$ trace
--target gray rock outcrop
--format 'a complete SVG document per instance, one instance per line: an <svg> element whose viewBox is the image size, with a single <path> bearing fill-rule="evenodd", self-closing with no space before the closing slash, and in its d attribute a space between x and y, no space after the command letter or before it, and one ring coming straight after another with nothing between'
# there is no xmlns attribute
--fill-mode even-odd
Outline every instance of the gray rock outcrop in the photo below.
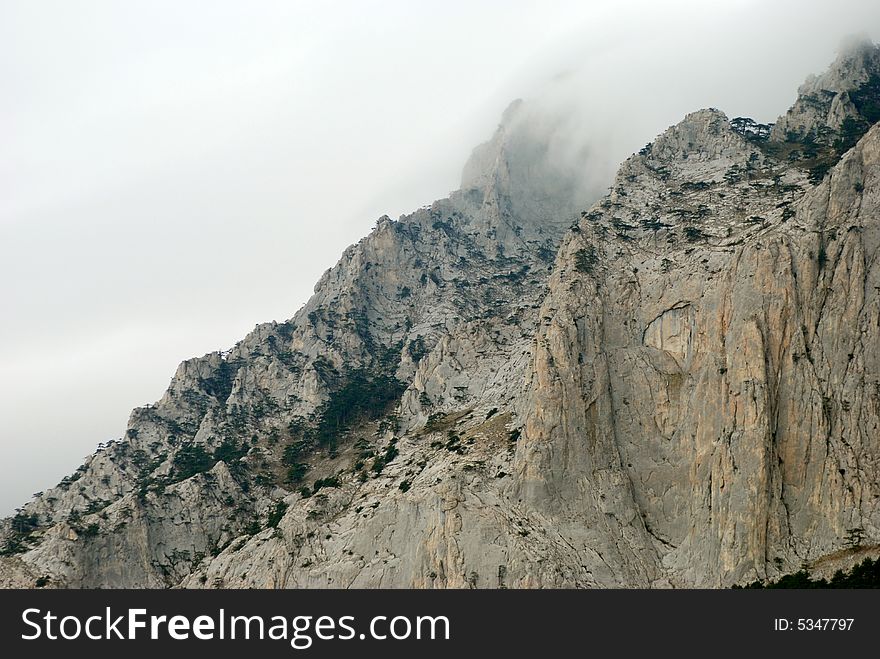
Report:
<svg viewBox="0 0 880 659"><path fill-rule="evenodd" d="M692 113L622 164L607 196L588 200L590 171L560 165L549 146L555 126L534 121L522 102L510 106L492 140L477 148L464 170L461 190L395 222L386 217L317 282L314 296L289 322L260 325L231 350L183 362L160 402L133 412L124 438L103 447L74 474L3 522L0 579L7 585L114 587L719 587L782 575L808 563L874 551L880 541L880 127L874 125L880 96L880 50L865 43L842 54L827 73L804 84L794 107L771 128L711 109Z"/></svg>

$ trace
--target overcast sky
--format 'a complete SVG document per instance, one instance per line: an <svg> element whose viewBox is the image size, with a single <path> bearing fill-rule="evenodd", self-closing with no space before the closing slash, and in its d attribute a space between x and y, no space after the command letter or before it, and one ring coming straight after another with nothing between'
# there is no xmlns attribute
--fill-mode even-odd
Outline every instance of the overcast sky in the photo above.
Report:
<svg viewBox="0 0 880 659"><path fill-rule="evenodd" d="M873 1L586 2L491 0L304 2L3 0L0 4L0 474L0 514L5 514L73 470L98 442L122 436L130 409L159 399L180 360L231 346L258 322L287 319L305 302L322 271L334 263L344 247L367 233L381 213L398 217L455 189L469 149L490 136L504 108L515 97L571 112L572 139L588 143L596 157L586 176L609 180L617 163L689 111L709 106L771 122L793 101L800 81L829 64L842 38L852 32L880 33L880 3Z"/></svg>

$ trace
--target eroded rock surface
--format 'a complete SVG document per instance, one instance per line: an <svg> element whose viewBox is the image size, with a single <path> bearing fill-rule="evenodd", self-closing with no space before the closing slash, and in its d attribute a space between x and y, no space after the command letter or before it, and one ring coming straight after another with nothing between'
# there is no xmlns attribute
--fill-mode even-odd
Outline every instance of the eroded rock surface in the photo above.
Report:
<svg viewBox="0 0 880 659"><path fill-rule="evenodd" d="M3 522L0 579L6 585L194 587L725 587L862 554L880 543L880 153L878 49L863 43L844 52L827 73L806 83L793 107L773 128L711 109L692 113L622 164L609 193L586 210L589 171L560 167L549 148L553 127L523 120L523 104L512 105L493 139L477 149L465 169L461 190L396 222L384 217L319 280L312 299L287 323L261 325L231 350L183 362L160 402L133 412L124 438L101 448L76 473Z"/></svg>

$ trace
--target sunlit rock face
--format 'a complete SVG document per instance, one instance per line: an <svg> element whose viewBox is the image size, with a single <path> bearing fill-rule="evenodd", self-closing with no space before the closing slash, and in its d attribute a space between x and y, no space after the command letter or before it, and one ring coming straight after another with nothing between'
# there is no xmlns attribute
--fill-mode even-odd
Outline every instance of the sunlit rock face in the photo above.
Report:
<svg viewBox="0 0 880 659"><path fill-rule="evenodd" d="M880 265L880 128L872 127L880 100L880 56L874 45L860 44L845 51L828 72L805 83L793 108L771 128L709 108L692 113L622 164L608 194L597 200L588 158L560 157L561 125L536 116L524 102L511 105L491 140L477 148L465 168L460 190L397 221L384 217L321 278L310 301L287 323L259 325L233 349L183 362L160 402L132 413L124 438L100 448L77 472L3 522L0 582L8 586L141 587L719 587L782 574L812 561L868 551L880 544Z"/></svg>

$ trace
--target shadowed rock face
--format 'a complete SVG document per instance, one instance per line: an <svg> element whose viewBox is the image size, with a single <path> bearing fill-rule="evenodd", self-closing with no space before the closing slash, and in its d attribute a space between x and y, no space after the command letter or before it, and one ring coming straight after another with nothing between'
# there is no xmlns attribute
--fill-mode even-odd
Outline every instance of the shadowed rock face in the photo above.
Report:
<svg viewBox="0 0 880 659"><path fill-rule="evenodd" d="M494 138L474 151L458 192L395 222L385 218L320 279L311 300L287 323L261 325L228 353L214 353L182 364L160 402L133 412L125 438L99 450L72 476L3 522L2 583L84 586L389 587L725 586L798 569L802 563L880 545L880 265L880 127L869 128L879 51L864 44L842 55L829 72L805 85L795 106L776 126L747 131L717 110L696 111L622 164L610 192L586 211L589 171L561 167L553 154L554 124L536 121L521 103L510 106ZM827 88L836 101L818 113L809 97ZM848 98L858 114L856 128L836 111ZM845 129L854 148L839 142Z"/></svg>

